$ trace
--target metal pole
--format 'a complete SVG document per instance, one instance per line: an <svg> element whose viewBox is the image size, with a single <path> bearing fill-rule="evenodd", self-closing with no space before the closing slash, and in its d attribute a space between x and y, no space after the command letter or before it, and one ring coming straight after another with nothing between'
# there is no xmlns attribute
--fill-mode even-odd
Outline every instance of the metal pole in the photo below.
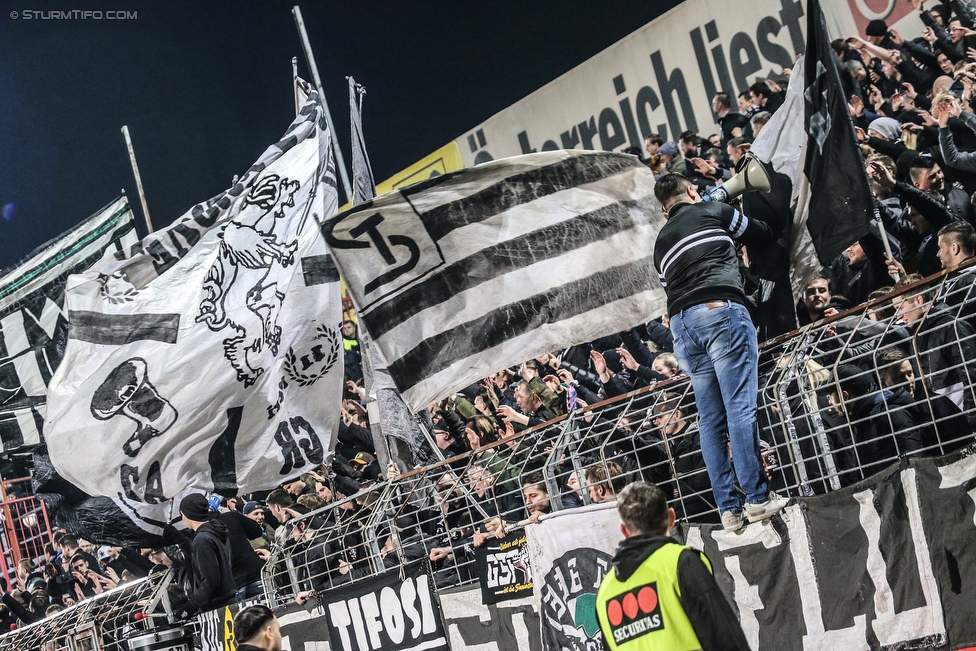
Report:
<svg viewBox="0 0 976 651"><path fill-rule="evenodd" d="M321 81L308 38L301 12L299 5L295 5L292 10L315 86L318 92L320 101L323 108L329 129L332 136L331 140L340 176L346 196L347 201L352 201L353 196L350 182L342 153L337 141L336 133L324 93Z"/></svg>
<svg viewBox="0 0 976 651"><path fill-rule="evenodd" d="M293 84L293 89L296 117L301 109L300 104L298 82L298 68L297 57L293 57L292 60Z"/></svg>
<svg viewBox="0 0 976 651"><path fill-rule="evenodd" d="M153 233L154 230L151 221L140 175L136 160L132 143L127 125L124 125L121 130L125 140L131 165L133 171L140 200L147 228L149 233Z"/></svg>
<svg viewBox="0 0 976 651"><path fill-rule="evenodd" d="M874 220L877 225L884 248L888 259L894 260L893 254L883 221L879 218ZM900 282L900 274L896 272L893 277L896 282Z"/></svg>

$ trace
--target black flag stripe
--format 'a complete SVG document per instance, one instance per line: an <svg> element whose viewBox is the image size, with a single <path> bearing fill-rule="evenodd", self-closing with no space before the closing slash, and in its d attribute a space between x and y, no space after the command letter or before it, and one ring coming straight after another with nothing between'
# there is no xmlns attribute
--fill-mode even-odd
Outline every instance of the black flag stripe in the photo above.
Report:
<svg viewBox="0 0 976 651"><path fill-rule="evenodd" d="M331 255L326 254L301 258L303 277L305 286L307 287L339 281L339 272Z"/></svg>
<svg viewBox="0 0 976 651"><path fill-rule="evenodd" d="M600 156L571 157L553 164L502 179L482 190L462 199L441 205L425 213L418 212L432 240L437 241L449 233L465 226L485 220L503 212L546 196L630 171L640 164L637 159L613 154ZM409 188L400 192L409 201L412 193Z"/></svg>
<svg viewBox="0 0 976 651"><path fill-rule="evenodd" d="M645 200L614 203L593 211L481 250L440 270L423 281L373 308L362 315L368 330L375 339L380 337L424 310L449 300L452 296L509 273L542 261L553 259L572 251L606 239L647 219L642 216L635 219L634 210L649 214L654 200L648 196Z"/></svg>
<svg viewBox="0 0 976 651"><path fill-rule="evenodd" d="M162 314L139 314L117 315L86 311L69 311L69 338L96 344L120 346L136 341L149 340L172 344L176 344L179 330L180 313Z"/></svg>
<svg viewBox="0 0 976 651"><path fill-rule="evenodd" d="M660 287L651 255L628 264L610 268L573 282L555 287L550 290L498 308L478 319L465 323L426 339L388 366L401 393L456 362L489 349L548 324L554 324L602 307L609 303Z"/></svg>

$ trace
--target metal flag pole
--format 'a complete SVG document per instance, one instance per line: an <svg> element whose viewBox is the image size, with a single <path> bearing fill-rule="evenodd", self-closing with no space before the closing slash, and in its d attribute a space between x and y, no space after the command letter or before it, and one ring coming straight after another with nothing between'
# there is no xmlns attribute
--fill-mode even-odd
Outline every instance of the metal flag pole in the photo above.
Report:
<svg viewBox="0 0 976 651"><path fill-rule="evenodd" d="M324 93L319 74L309 42L300 7L296 4L292 10L312 76L315 87L318 92L320 101L323 108L329 129L332 136L332 144L340 176L346 196L347 201L352 201L352 190L342 153L339 147L334 126Z"/></svg>
<svg viewBox="0 0 976 651"><path fill-rule="evenodd" d="M153 233L153 228L139 171L134 152L134 150L127 125L124 125L121 130L125 140L131 165L134 175L138 192L140 199L147 228L149 233Z"/></svg>
<svg viewBox="0 0 976 651"><path fill-rule="evenodd" d="M297 57L293 57L292 60L293 84L293 90L295 106L296 117L301 109L300 104L298 82L298 66Z"/></svg>

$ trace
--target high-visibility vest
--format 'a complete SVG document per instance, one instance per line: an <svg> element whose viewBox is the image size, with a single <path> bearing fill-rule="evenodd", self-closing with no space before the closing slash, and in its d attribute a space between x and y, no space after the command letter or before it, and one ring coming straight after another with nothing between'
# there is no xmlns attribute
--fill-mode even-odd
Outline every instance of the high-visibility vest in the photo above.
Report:
<svg viewBox="0 0 976 651"><path fill-rule="evenodd" d="M677 576L677 566L680 553L689 548L676 543L666 543L647 558L627 581L617 580L615 569L611 569L602 582L597 595L596 603L598 620L610 651L642 651L646 650L693 651L701 649L701 645L681 604ZM711 565L703 553L702 559L711 572Z"/></svg>

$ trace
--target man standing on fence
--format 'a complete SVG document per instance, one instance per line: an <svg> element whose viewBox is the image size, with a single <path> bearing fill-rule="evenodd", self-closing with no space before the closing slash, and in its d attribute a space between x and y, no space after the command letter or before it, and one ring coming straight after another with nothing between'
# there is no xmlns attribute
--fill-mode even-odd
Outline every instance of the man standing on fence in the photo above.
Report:
<svg viewBox="0 0 976 651"><path fill-rule="evenodd" d="M603 579L596 600L597 617L608 651L641 651L659 649L673 651L747 651L749 647L735 613L716 583L707 556L673 541L668 535L675 521L675 511L667 507L667 496L652 483L640 481L629 485L618 495L617 505L624 540L620 543L612 562L612 568Z"/></svg>
<svg viewBox="0 0 976 651"><path fill-rule="evenodd" d="M756 417L758 384L758 346L756 330L747 311L734 240L756 247L771 245L775 237L767 224L750 218L724 203L704 203L694 185L679 173L662 176L655 185L655 194L669 218L656 240L654 261L667 297L675 352L681 368L689 374L698 406L701 447L712 488L726 532L742 529L746 518L752 523L769 517L783 508L788 500L769 491L761 457ZM735 478L745 494L745 505L735 490Z"/></svg>

